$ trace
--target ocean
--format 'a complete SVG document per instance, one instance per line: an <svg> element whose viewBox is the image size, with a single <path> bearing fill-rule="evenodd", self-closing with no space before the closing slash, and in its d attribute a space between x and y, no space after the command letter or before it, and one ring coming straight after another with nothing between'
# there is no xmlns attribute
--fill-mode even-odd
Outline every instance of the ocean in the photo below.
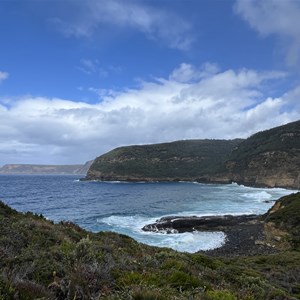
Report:
<svg viewBox="0 0 300 300"><path fill-rule="evenodd" d="M47 218L56 222L64 220L73 222L88 230L95 232L104 231L112 231L127 235L142 243L160 247L169 247L179 251L194 253L200 250L206 250L219 247L224 243L226 236L221 232L211 232L175 233L169 234L144 232L140 229L145 225L153 222L161 217L170 215L191 216L199 216L231 214L235 215L244 214L263 214L273 205L272 201L296 191L277 188L272 189L247 187L235 184L205 184L181 182L177 183L136 183L80 181L80 176L58 175L0 175L0 199L12 207L23 212L29 211L43 215Z"/></svg>

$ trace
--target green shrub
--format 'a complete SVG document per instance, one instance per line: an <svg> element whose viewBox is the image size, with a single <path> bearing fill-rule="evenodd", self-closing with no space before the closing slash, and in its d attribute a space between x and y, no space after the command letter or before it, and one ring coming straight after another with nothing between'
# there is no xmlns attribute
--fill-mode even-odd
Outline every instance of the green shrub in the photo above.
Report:
<svg viewBox="0 0 300 300"><path fill-rule="evenodd" d="M226 291L216 291L212 290L214 291L207 291L205 295L205 300L235 300L237 299L231 292L224 290Z"/></svg>
<svg viewBox="0 0 300 300"><path fill-rule="evenodd" d="M134 272L130 272L128 273L122 274L117 280L117 285L123 287L133 285L141 284L143 281L143 277L140 273Z"/></svg>
<svg viewBox="0 0 300 300"><path fill-rule="evenodd" d="M150 286L151 287L140 287L140 286L136 288L131 292L131 296L133 300L164 300L166 299L166 295L163 295L162 291Z"/></svg>
<svg viewBox="0 0 300 300"><path fill-rule="evenodd" d="M191 258L193 262L194 262L204 267L212 269L216 269L223 266L223 264L220 260L216 258L212 258L201 254L194 254Z"/></svg>
<svg viewBox="0 0 300 300"><path fill-rule="evenodd" d="M199 278L181 271L175 271L168 277L167 282L171 287L174 287L181 290L184 290L198 287L201 283L199 279Z"/></svg>

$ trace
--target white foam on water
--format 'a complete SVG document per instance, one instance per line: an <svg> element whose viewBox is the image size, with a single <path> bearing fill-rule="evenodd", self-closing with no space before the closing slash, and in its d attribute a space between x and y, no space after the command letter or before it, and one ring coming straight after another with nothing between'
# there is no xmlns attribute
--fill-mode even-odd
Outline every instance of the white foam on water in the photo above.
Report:
<svg viewBox="0 0 300 300"><path fill-rule="evenodd" d="M271 194L266 191L256 191L254 192L246 193L242 194L242 197L256 201L260 202L267 201L271 200L273 198Z"/></svg>
<svg viewBox="0 0 300 300"><path fill-rule="evenodd" d="M112 181L98 180L89 180L86 182L94 182L103 183L114 184L123 183L122 181ZM127 182L124 182L124 184L125 183Z"/></svg>
<svg viewBox="0 0 300 300"><path fill-rule="evenodd" d="M144 236L147 237L147 242L142 236L139 241L147 244L158 247L168 247L173 249L177 251L183 252L194 253L202 250L204 251L217 248L222 246L225 242L225 234L222 232L203 232L193 231L195 232L175 233L164 234L162 233L144 233Z"/></svg>
<svg viewBox="0 0 300 300"><path fill-rule="evenodd" d="M201 250L208 250L220 247L225 243L225 234L222 232L200 232L198 231L182 233L171 233L149 232L142 231L142 227L148 224L154 223L158 218L150 218L139 216L108 216L110 217L101 218L96 221L106 224L113 227L113 231L131 236L133 238L139 242L153 246L160 247L167 247L182 252L194 253Z"/></svg>
<svg viewBox="0 0 300 300"><path fill-rule="evenodd" d="M282 197L293 193L298 191L293 190L289 190L280 188L248 188L247 193L242 194L242 197L252 200L256 202L262 202L272 200L277 200Z"/></svg>
<svg viewBox="0 0 300 300"><path fill-rule="evenodd" d="M116 226L122 228L129 228L135 231L139 231L141 228L147 224L155 222L158 218L148 218L141 216L126 216L112 215L112 216L101 218L96 221L105 223L110 226Z"/></svg>
<svg viewBox="0 0 300 300"><path fill-rule="evenodd" d="M172 213L155 217L151 217L140 215L129 216L123 215L113 215L98 219L98 223L105 224L108 229L120 233L128 235L140 242L150 245L160 247L168 247L183 252L188 252L193 253L202 250L207 250L221 247L225 242L226 235L222 232L200 232L196 231L192 232L178 233L146 232L142 230L143 226L154 223L159 218L172 215L175 216L207 216L216 215L220 216L225 215L238 215L261 214L266 212L273 204L272 200L276 200L283 196L293 193L295 191L278 188L256 188L239 185L234 183L226 185L218 185L214 186L219 192L214 199L210 199L206 202L196 201L186 205L186 209Z"/></svg>

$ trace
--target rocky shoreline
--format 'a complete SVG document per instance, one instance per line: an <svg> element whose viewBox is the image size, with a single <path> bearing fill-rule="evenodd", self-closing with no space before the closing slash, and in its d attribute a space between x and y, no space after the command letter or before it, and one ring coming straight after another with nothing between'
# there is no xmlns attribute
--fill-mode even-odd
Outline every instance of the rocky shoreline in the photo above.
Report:
<svg viewBox="0 0 300 300"><path fill-rule="evenodd" d="M267 242L265 230L265 224L261 216L255 215L242 215L238 216L227 215L223 216L209 216L205 217L189 216L184 217L180 216L173 216L161 218L154 223L143 227L143 231L163 232L167 233L176 232L181 233L195 231L221 231L225 233L226 237L225 244L218 248L206 251L199 251L208 255L213 256L233 257L236 256L247 256L276 253L278 251L274 244Z"/></svg>

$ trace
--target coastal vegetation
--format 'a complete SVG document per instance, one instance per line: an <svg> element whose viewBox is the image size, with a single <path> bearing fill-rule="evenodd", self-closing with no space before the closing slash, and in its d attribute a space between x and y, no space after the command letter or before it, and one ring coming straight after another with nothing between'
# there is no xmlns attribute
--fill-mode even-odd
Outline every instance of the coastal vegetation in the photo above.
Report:
<svg viewBox="0 0 300 300"><path fill-rule="evenodd" d="M70 222L62 222L55 224L42 216L29 213L19 213L2 202L0 204L0 299L133 299L249 299L278 299L300 299L300 232L299 228L300 220L300 193L280 198L266 215L261 216L261 220L266 226L268 240L278 240L277 246L270 245L274 250L274 254L246 255L237 255L212 257L204 253L189 254L177 252L167 248L157 248L141 244L126 236L110 232L91 233Z"/></svg>
<svg viewBox="0 0 300 300"><path fill-rule="evenodd" d="M235 147L242 141L240 138L233 140L192 140L178 141L169 143L123 147L117 148L97 158L90 168L87 174L87 179L120 180L141 181L163 181L194 180L215 173L220 167L224 161L224 159L231 151Z"/></svg>

